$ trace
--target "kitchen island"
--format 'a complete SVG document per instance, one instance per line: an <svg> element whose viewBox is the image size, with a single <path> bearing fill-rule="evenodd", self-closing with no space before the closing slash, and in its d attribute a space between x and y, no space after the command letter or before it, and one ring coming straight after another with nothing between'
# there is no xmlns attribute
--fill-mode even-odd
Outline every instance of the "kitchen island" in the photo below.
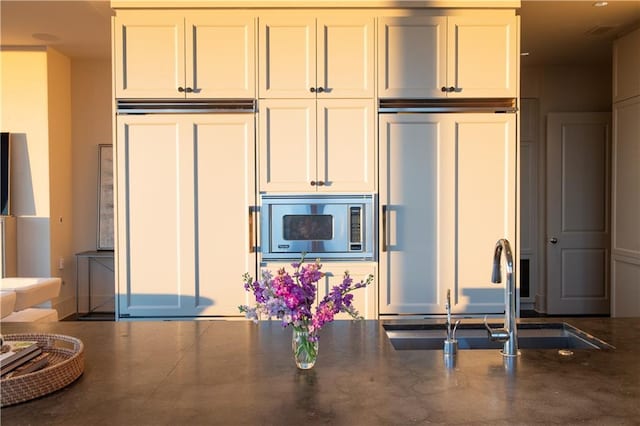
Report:
<svg viewBox="0 0 640 426"><path fill-rule="evenodd" d="M291 329L283 329L278 322L211 321L99 322L63 322L43 324L3 323L2 333L40 332L70 335L82 339L85 349L85 368L83 376L66 388L35 400L1 408L1 425L282 425L305 424L354 425L468 424L557 424L640 425L640 319L570 318L563 320L615 346L615 350L574 350L573 356L562 356L555 350L523 350L514 366L506 366L498 350L459 350L454 367L446 367L442 350L395 350L389 341L380 321L335 321L321 330L319 357L313 370L297 370L291 354ZM560 322L555 319L520 320L524 322Z"/></svg>

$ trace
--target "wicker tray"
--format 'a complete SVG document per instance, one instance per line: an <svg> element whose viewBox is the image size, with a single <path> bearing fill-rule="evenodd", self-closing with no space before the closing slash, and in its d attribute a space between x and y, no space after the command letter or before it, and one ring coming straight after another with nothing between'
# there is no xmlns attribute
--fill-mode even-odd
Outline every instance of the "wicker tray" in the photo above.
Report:
<svg viewBox="0 0 640 426"><path fill-rule="evenodd" d="M49 365L41 370L15 377L10 377L0 380L1 407L26 401L49 394L70 384L78 378L84 372L84 347L81 340L63 335L26 333L24 334L12 334L3 336L5 341L28 340L37 341L43 352L48 353Z"/></svg>

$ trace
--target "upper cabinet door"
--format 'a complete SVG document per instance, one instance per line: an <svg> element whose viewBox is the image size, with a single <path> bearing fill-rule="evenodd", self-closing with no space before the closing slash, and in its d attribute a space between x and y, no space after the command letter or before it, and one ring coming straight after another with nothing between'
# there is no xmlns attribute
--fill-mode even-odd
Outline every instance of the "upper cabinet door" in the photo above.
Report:
<svg viewBox="0 0 640 426"><path fill-rule="evenodd" d="M260 101L259 126L259 157L260 191L281 191L285 192L298 191L315 191L316 185L316 109L315 100L296 99L292 100L270 99Z"/></svg>
<svg viewBox="0 0 640 426"><path fill-rule="evenodd" d="M171 12L158 11L154 12L119 14L115 19L114 42L115 88L116 98L184 98L185 81L184 70L184 19L182 15ZM179 87L184 90L179 93Z"/></svg>
<svg viewBox="0 0 640 426"><path fill-rule="evenodd" d="M193 89L186 97L203 98L255 98L255 19L251 16L246 16L236 13L230 14L217 12L213 13L200 12L187 15L186 20L186 56L185 60L186 74L186 87Z"/></svg>
<svg viewBox="0 0 640 426"><path fill-rule="evenodd" d="M373 99L333 99L331 100L317 100L317 192L372 192L376 190L375 167L376 162L375 111L375 105Z"/></svg>
<svg viewBox="0 0 640 426"><path fill-rule="evenodd" d="M259 98L315 98L316 84L316 40L315 17L296 14L279 13L278 15L269 16L260 19L259 39L261 44L259 66Z"/></svg>
<svg viewBox="0 0 640 426"><path fill-rule="evenodd" d="M372 98L374 93L374 17L349 14L345 16L311 16L298 13L278 13L278 15L268 15L260 19L259 98Z"/></svg>
<svg viewBox="0 0 640 426"><path fill-rule="evenodd" d="M125 13L120 11L115 21L115 42L114 51L116 98L149 98L174 99L197 98L255 98L255 18L244 14L200 11L187 14L170 11L129 11Z"/></svg>
<svg viewBox="0 0 640 426"><path fill-rule="evenodd" d="M342 17L323 17L318 19L317 26L317 70L316 91L318 98L373 98L374 91L374 21L372 17L357 15L349 15Z"/></svg>
<svg viewBox="0 0 640 426"><path fill-rule="evenodd" d="M616 40L613 45L613 101L616 102L636 96L640 95L640 28L633 32L622 37Z"/></svg>
<svg viewBox="0 0 640 426"><path fill-rule="evenodd" d="M383 17L378 20L378 91L380 98L431 98L444 96L442 89L446 84L446 56L447 18L442 16L415 16L411 17Z"/></svg>
<svg viewBox="0 0 640 426"><path fill-rule="evenodd" d="M493 17L477 16L454 16L448 17L448 63L447 67L448 71L447 84L449 97L517 97L518 31L517 17L505 15Z"/></svg>

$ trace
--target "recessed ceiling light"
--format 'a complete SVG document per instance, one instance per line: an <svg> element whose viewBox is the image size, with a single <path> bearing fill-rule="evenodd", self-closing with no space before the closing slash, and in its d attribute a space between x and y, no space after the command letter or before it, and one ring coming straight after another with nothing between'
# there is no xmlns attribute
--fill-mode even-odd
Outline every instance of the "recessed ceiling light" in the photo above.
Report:
<svg viewBox="0 0 640 426"><path fill-rule="evenodd" d="M604 7L608 5L608 2L606 1L597 1L593 3L594 8L595 7Z"/></svg>

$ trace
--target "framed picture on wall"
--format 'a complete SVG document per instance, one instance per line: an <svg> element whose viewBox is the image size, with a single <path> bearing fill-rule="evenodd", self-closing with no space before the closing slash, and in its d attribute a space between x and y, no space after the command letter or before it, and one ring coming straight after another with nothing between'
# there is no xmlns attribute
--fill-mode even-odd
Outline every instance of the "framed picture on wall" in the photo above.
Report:
<svg viewBox="0 0 640 426"><path fill-rule="evenodd" d="M98 204L98 223L97 250L114 250L114 205L113 182L113 148L111 144L98 144L99 155Z"/></svg>

